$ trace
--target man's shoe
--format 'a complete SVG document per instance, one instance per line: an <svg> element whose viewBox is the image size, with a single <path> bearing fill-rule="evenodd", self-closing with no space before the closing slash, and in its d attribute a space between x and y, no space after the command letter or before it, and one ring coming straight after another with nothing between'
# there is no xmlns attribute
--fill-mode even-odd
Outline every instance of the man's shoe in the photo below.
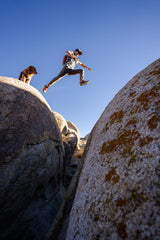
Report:
<svg viewBox="0 0 160 240"><path fill-rule="evenodd" d="M47 91L49 87L46 85L45 85L43 89L43 93L45 93Z"/></svg>
<svg viewBox="0 0 160 240"><path fill-rule="evenodd" d="M84 81L80 81L80 86L86 85L90 82L88 81L82 80Z"/></svg>

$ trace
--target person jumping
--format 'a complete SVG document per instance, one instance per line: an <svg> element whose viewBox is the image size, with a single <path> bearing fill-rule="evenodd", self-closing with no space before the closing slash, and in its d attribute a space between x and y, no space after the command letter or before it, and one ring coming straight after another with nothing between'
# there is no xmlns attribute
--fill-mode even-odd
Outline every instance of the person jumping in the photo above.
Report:
<svg viewBox="0 0 160 240"><path fill-rule="evenodd" d="M91 69L79 61L79 56L82 55L82 51L79 49L75 49L75 51L66 51L66 54L63 59L63 67L59 74L54 78L46 85L44 86L43 90L44 94L48 89L51 86L62 78L66 75L71 75L80 74L80 86L86 85L90 82L84 80L84 70L82 69L74 69L76 65L77 64L78 64L83 67L89 69L87 70L91 71Z"/></svg>

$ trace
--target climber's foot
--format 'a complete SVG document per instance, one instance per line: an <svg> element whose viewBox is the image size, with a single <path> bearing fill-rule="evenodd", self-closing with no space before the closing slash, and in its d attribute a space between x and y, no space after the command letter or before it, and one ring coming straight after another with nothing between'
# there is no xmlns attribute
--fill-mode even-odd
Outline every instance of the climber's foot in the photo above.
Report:
<svg viewBox="0 0 160 240"><path fill-rule="evenodd" d="M80 82L80 86L86 85L90 82L88 81L83 80L81 81Z"/></svg>
<svg viewBox="0 0 160 240"><path fill-rule="evenodd" d="M43 89L43 93L45 93L47 91L49 87L46 85L45 85Z"/></svg>

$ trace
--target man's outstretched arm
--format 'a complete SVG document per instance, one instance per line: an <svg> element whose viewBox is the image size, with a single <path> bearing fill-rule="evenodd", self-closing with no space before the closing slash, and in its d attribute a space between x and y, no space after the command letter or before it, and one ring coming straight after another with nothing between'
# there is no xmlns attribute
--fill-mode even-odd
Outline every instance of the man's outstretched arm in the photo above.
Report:
<svg viewBox="0 0 160 240"><path fill-rule="evenodd" d="M91 71L91 68L87 67L86 65L82 63L78 63L79 65L83 67L89 69L87 70Z"/></svg>

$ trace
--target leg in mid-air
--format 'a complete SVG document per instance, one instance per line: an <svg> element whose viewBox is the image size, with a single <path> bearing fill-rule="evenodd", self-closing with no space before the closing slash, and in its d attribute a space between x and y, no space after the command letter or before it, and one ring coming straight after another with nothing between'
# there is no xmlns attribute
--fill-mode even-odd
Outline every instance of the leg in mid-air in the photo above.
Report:
<svg viewBox="0 0 160 240"><path fill-rule="evenodd" d="M43 90L44 94L48 89L48 88L58 81L62 78L67 74L67 69L64 67L56 77L51 80L48 84L44 86Z"/></svg>
<svg viewBox="0 0 160 240"><path fill-rule="evenodd" d="M86 85L90 82L89 81L85 81L84 78L84 70L82 69L74 69L76 70L72 69L68 69L67 74L69 75L73 75L80 74L80 84L81 86Z"/></svg>
<svg viewBox="0 0 160 240"><path fill-rule="evenodd" d="M58 75L54 78L46 85L44 86L43 90L44 94L48 89L51 86L62 78L66 75L73 75L80 74L80 84L81 86L86 85L90 82L89 81L85 81L84 78L84 70L82 69L71 69L64 67Z"/></svg>

